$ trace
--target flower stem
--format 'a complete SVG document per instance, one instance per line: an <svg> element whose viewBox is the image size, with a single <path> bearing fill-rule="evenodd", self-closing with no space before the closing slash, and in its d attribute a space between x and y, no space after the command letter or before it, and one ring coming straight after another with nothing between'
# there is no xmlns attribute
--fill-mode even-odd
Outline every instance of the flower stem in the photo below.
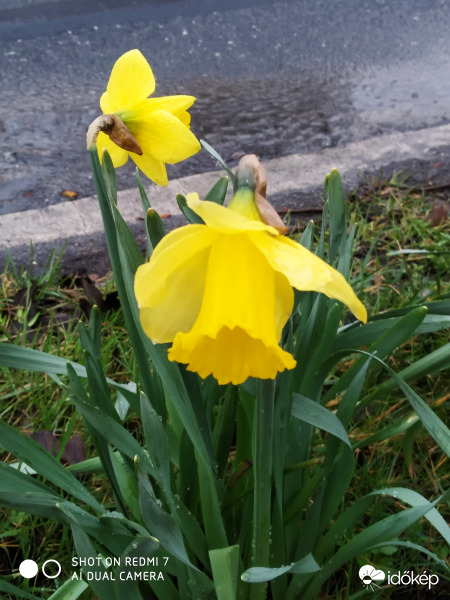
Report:
<svg viewBox="0 0 450 600"><path fill-rule="evenodd" d="M253 445L254 500L253 517L253 538L252 542L253 556L252 562L253 566L269 566L271 507L272 456L273 434L274 388L274 382L270 380L258 380L257 399L254 424ZM251 595L251 600L266 600L267 582L252 584Z"/></svg>

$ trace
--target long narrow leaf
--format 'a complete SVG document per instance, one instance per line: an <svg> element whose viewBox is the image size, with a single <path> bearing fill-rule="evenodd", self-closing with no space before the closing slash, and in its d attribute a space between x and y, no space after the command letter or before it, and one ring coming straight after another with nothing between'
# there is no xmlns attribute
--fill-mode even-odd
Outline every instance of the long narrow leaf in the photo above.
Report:
<svg viewBox="0 0 450 600"><path fill-rule="evenodd" d="M155 467L152 463L148 455L132 435L119 423L95 407L89 405L74 397L74 402L78 410L99 434L100 434L126 456L133 460L137 456L149 473L155 475Z"/></svg>
<svg viewBox="0 0 450 600"><path fill-rule="evenodd" d="M205 466L203 462L198 462L198 475L202 513L204 523L205 533L209 548L226 547L228 543L220 507L220 501L216 484L214 480L210 469Z"/></svg>
<svg viewBox="0 0 450 600"><path fill-rule="evenodd" d="M325 196L328 204L329 216L329 247L328 251L330 263L333 264L337 256L341 253L346 240L347 234L346 212L345 201L341 179L338 170L334 169L325 177Z"/></svg>
<svg viewBox="0 0 450 600"><path fill-rule="evenodd" d="M67 366L69 363L78 376L85 378L87 377L86 367L75 362L51 354L26 347L8 343L0 342L0 365L10 368L15 368L29 371L46 373L50 375L65 375L67 372ZM107 378L107 382L121 391L121 392L134 409L138 399L135 392L129 389L129 384L121 384Z"/></svg>
<svg viewBox="0 0 450 600"><path fill-rule="evenodd" d="M166 234L166 231L163 222L161 218L155 209L151 208L147 211L145 219L146 221L146 228L148 240L148 244L149 256L151 254L161 240Z"/></svg>
<svg viewBox="0 0 450 600"><path fill-rule="evenodd" d="M419 359L401 371L397 374L403 381L407 382L439 371L448 367L450 363L450 342ZM396 378L392 378L376 387L366 396L365 401L369 401L373 396L383 397L395 388L398 384Z"/></svg>
<svg viewBox="0 0 450 600"><path fill-rule="evenodd" d="M379 338L369 346L367 353L372 355L376 353L378 357L383 358L389 355L401 344L408 340L412 334L426 316L427 312L426 307L420 307L403 316L400 320L396 322ZM365 365L365 360L362 356L347 370L324 396L321 403L325 404L348 387L358 371ZM348 350L341 352L337 352L324 362L318 375L319 378L326 376L337 361L348 354Z"/></svg>
<svg viewBox="0 0 450 600"><path fill-rule="evenodd" d="M213 147L209 145L206 141L200 140L201 145L220 163L227 173L233 185L234 193L237 189L237 179L233 172L229 168L224 161L220 155L215 151Z"/></svg>
<svg viewBox="0 0 450 600"><path fill-rule="evenodd" d="M167 436L160 418L151 405L147 397L141 393L141 408L142 424L146 446L148 452L151 460L155 467L155 476L158 483L169 502L172 500L172 495L170 483L170 462L169 445Z"/></svg>
<svg viewBox="0 0 450 600"><path fill-rule="evenodd" d="M442 516L432 504L416 491L400 487L396 487L394 488L385 488L377 490L371 494L376 495L383 495L390 496L413 507L423 506L427 504L430 506L430 510L425 514L425 518L430 522L450 546L450 528Z"/></svg>
<svg viewBox="0 0 450 600"><path fill-rule="evenodd" d="M373 549L380 548L384 548L387 546L394 546L406 548L416 550L427 555L429 557L438 565L443 568L450 573L450 568L446 562L433 553L428 549L422 546L409 541L389 540L388 542L373 546Z"/></svg>
<svg viewBox="0 0 450 600"><path fill-rule="evenodd" d="M351 349L357 347L366 346L372 343L377 339L388 329L398 321L400 317L387 318L375 320L342 333L335 338L332 349L335 352L346 349ZM414 332L416 334L422 334L440 331L450 327L450 315L427 314L423 320L417 327Z"/></svg>
<svg viewBox="0 0 450 600"><path fill-rule="evenodd" d="M37 472L45 475L46 479L58 487L64 490L101 513L105 510L102 506L78 480L50 453L32 439L20 433L14 428L3 422L0 422L0 438L2 447L6 449L30 466Z"/></svg>
<svg viewBox="0 0 450 600"><path fill-rule="evenodd" d="M90 578L90 587L99 599L97 600L120 600L119 586L109 580L107 570L101 561L96 562L94 567L83 566L82 569L87 579L89 573L94 573L94 577ZM86 533L78 526L74 524L72 527L72 531L74 542L78 557L86 559L91 558L96 559L98 554ZM101 575L101 579L97 580L95 574Z"/></svg>
<svg viewBox="0 0 450 600"><path fill-rule="evenodd" d="M239 557L239 545L229 547L211 550L209 552L215 589L217 596L217 600L236 600L236 594L238 577Z"/></svg>
<svg viewBox="0 0 450 600"><path fill-rule="evenodd" d="M121 426L119 418L111 403L108 412L114 412L114 418L103 411L103 407L98 407L99 401L95 397L97 390L94 384L95 378L97 374L92 372L92 363L89 369L91 380L90 384L91 392L91 397L89 397L80 380L73 369L68 364L68 371L69 385L68 389L70 398L78 409L82 406L89 406L104 415L105 419L111 420L116 423L116 426ZM121 510L125 510L124 502L112 463L108 439L99 428L94 425L83 413L81 413L85 419L87 428L91 439L94 444L101 462L104 470L107 475ZM88 357L87 362L92 362L92 358ZM94 371L98 370L94 366ZM92 389L94 397L92 399ZM103 404L104 400L99 402Z"/></svg>
<svg viewBox="0 0 450 600"><path fill-rule="evenodd" d="M321 405L302 395L294 393L292 405L292 416L302 421L304 421L315 427L322 429L335 436L351 448L351 444L344 427L338 417Z"/></svg>
<svg viewBox="0 0 450 600"><path fill-rule="evenodd" d="M211 201L223 205L225 200L229 180L227 176L222 176L216 183L209 191L205 196L205 200Z"/></svg>
<svg viewBox="0 0 450 600"><path fill-rule="evenodd" d="M57 508L62 514L65 521L77 526L94 540L102 547L106 548L112 555L120 555L126 547L134 541L136 537L136 523L131 529L126 518L120 520L116 518L98 518L88 513L78 506L72 503L66 501L62 501L57 504ZM148 537L148 532L144 530L145 535Z"/></svg>
<svg viewBox="0 0 450 600"><path fill-rule="evenodd" d="M88 585L85 581L81 580L73 579L69 579L62 584L47 600L77 600L81 595L88 587Z"/></svg>
<svg viewBox="0 0 450 600"><path fill-rule="evenodd" d="M196 214L193 210L188 207L186 198L181 194L177 194L176 199L178 205L182 213L190 224L204 224L203 219Z"/></svg>
<svg viewBox="0 0 450 600"><path fill-rule="evenodd" d="M276 568L253 567L245 571L241 576L241 580L251 583L263 582L270 581L284 574L289 573L303 574L314 573L321 569L311 554L309 554L292 564Z"/></svg>
<svg viewBox="0 0 450 600"><path fill-rule="evenodd" d="M90 148L89 152L99 203L103 221L111 264L114 274L117 290L119 295L124 316L131 343L134 349L144 391L151 398L153 385L148 360L142 340L143 333L139 325L139 317L134 314L128 300L128 296L124 281L119 240L115 217L116 216L121 232L129 239L130 235L127 231L127 226L118 215L118 211L115 201L110 199L100 165L96 148ZM134 248L127 251L126 257L134 263L142 262L142 256L138 256L135 245L131 242Z"/></svg>
<svg viewBox="0 0 450 600"><path fill-rule="evenodd" d="M86 377L86 371L85 367L74 362L57 356L21 346L4 342L0 342L0 365L10 368L16 368L31 371L43 372L49 374L62 375L67 373L67 363L70 363L79 376Z"/></svg>
<svg viewBox="0 0 450 600"><path fill-rule="evenodd" d="M4 580L0 579L0 592L4 592L10 594L10 597L17 599L34 600L40 600L38 597L28 592L20 590L18 587Z"/></svg>
<svg viewBox="0 0 450 600"><path fill-rule="evenodd" d="M396 373L382 360L375 356L374 359L380 362L390 374L397 385L403 392L424 426L432 437L446 454L450 457L450 430L433 411L403 379L400 375ZM450 348L450 343L444 347L446 351Z"/></svg>
<svg viewBox="0 0 450 600"><path fill-rule="evenodd" d="M187 566L195 568L190 561L188 556L181 532L171 515L166 512L162 509L160 501L157 500L146 474L138 465L139 493L139 499L141 511L144 521L151 534L154 535L165 549Z"/></svg>

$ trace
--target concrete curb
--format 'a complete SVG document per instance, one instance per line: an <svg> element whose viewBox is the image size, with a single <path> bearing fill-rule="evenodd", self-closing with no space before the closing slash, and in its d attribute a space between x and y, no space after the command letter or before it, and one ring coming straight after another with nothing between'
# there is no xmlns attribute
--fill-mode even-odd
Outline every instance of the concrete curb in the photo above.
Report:
<svg viewBox="0 0 450 600"><path fill-rule="evenodd" d="M100 211L96 196L92 196L77 200L64 202L41 209L24 211L2 215L0 225L0 248L13 248L17 245L29 244L31 240L35 244L65 239L72 235L90 235L103 231L103 225ZM147 187L146 191L151 204L159 213L173 216L181 214L176 201L177 193L186 194L191 191L198 191L200 195L205 195L223 173L219 171L206 173L173 180L164 188L153 185ZM143 210L138 188L118 192L118 205L122 215L128 223L134 223L143 217Z"/></svg>
<svg viewBox="0 0 450 600"><path fill-rule="evenodd" d="M318 153L308 154L295 154L263 162L268 176L268 196L278 210L284 207L295 210L307 206L313 210L321 205L321 193L325 176L333 168L337 168L342 176L344 186L348 191L360 183L362 174L378 172L382 169L394 170L395 166L417 160L434 160L441 154L448 156L450 145L450 124L437 127L385 135L350 144L344 147L328 148ZM42 245L48 248L61 247L64 240L77 240L98 238L104 231L97 201L95 196L69 202L64 202L41 209L25 211L3 215L0 220L0 263L4 263L5 252L8 248L12 256L21 262L21 254L32 242L37 248ZM172 180L166 188L149 185L147 191L152 206L161 214L179 217L180 213L175 198L176 194L196 191L203 197L224 171L214 171ZM125 220L134 226L142 220L142 206L137 188L118 193L118 205ZM168 230L183 222L178 218L165 218Z"/></svg>

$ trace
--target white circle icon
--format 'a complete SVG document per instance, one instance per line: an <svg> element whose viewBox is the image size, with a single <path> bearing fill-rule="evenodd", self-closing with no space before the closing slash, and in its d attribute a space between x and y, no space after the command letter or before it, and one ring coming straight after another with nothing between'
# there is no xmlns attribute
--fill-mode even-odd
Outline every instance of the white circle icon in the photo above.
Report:
<svg viewBox="0 0 450 600"><path fill-rule="evenodd" d="M23 578L30 579L36 575L38 571L38 565L34 560L28 559L21 562L19 566L19 571Z"/></svg>
<svg viewBox="0 0 450 600"><path fill-rule="evenodd" d="M61 572L61 564L56 560L52 559L48 559L43 563L42 568L42 572L47 578L52 579L58 577ZM50 563L54 563L58 566L58 570L56 574L50 575L52 574L47 574L44 567Z"/></svg>

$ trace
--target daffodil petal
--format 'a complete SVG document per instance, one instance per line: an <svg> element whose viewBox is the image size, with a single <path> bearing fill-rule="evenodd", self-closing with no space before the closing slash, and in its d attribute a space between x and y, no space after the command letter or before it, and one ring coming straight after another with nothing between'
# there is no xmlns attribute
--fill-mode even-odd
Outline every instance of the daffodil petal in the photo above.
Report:
<svg viewBox="0 0 450 600"><path fill-rule="evenodd" d="M275 319L276 337L279 341L284 326L292 313L294 302L294 293L290 283L284 275L276 271L274 273L275 281L274 279L275 287Z"/></svg>
<svg viewBox="0 0 450 600"><path fill-rule="evenodd" d="M149 262L138 267L135 277L135 295L140 309L150 306L157 308L166 302L174 314L178 312L176 306L180 299L173 291L178 284L175 278L180 277L186 288L192 285L196 289L200 289L204 279L204 267L197 260L197 255L203 255L204 251L208 250L215 237L215 233L202 225L187 225L171 232L162 239L155 249ZM191 260L195 262L195 267L191 269L190 264ZM184 276L188 271L191 282ZM188 289L186 293L192 293Z"/></svg>
<svg viewBox="0 0 450 600"><path fill-rule="evenodd" d="M145 121L150 114L154 112L161 111L167 112L184 122L185 118L180 115L188 114L186 111L195 100L194 96L171 96L151 98L147 98L138 104L130 106L123 106L116 110L110 105L106 103L108 99L103 100L103 95L101 102L105 102L105 106L108 110L103 112L114 112L126 123L129 128L139 126L140 123Z"/></svg>
<svg viewBox="0 0 450 600"><path fill-rule="evenodd" d="M175 117L179 119L182 124L189 129L190 128L191 116L187 111L181 111L179 112L173 113Z"/></svg>
<svg viewBox="0 0 450 600"><path fill-rule="evenodd" d="M150 65L139 50L135 49L122 55L114 64L106 90L101 99L101 107L104 112L115 112L124 107L137 105L154 92L155 88L155 80Z"/></svg>
<svg viewBox="0 0 450 600"><path fill-rule="evenodd" d="M367 317L366 309L356 296L352 288L340 273L301 245L288 238L281 236L275 239L268 236L257 235L251 234L254 243L265 256L273 268L284 274L292 286L299 290L306 291L315 291L323 293L329 297L343 302L360 321L367 322Z"/></svg>
<svg viewBox="0 0 450 600"><path fill-rule="evenodd" d="M182 161L196 153L200 150L200 145L198 141L191 131L176 117L167 111L160 110L149 113L145 118L141 118L139 125L134 127L134 134L137 140L145 154L149 154L159 161L165 163L173 164ZM132 127L129 128L133 131Z"/></svg>
<svg viewBox="0 0 450 600"><path fill-rule="evenodd" d="M208 247L195 254L167 276L165 289L166 293L163 301L156 305L150 301L144 304L140 310L140 320L145 333L155 343L163 343L173 341L177 333L189 331L193 326L198 316L201 307L209 253ZM136 296L145 295L145 290L140 293L141 286L152 286L155 274L151 272L153 266L149 263L138 268L143 270L136 278Z"/></svg>
<svg viewBox="0 0 450 600"><path fill-rule="evenodd" d="M224 326L214 339L199 333L178 333L169 352L169 360L187 364L187 370L197 372L203 379L212 374L220 384L232 383L237 385L245 381L250 376L263 379L274 379L279 371L295 368L296 362L293 356L276 345L267 347L261 340L253 338L240 328L230 329Z"/></svg>
<svg viewBox="0 0 450 600"><path fill-rule="evenodd" d="M158 110L163 110L175 114L186 110L192 106L196 99L194 96L186 95L171 95L173 96L168 96L149 98L145 101L145 108L150 112Z"/></svg>
<svg viewBox="0 0 450 600"><path fill-rule="evenodd" d="M130 154L133 160L142 172L150 179L160 186L167 186L168 180L167 172L164 163L159 161L149 154L144 152L141 156L134 153Z"/></svg>
<svg viewBox="0 0 450 600"><path fill-rule="evenodd" d="M103 132L99 132L97 139L96 145L100 161L102 161L103 153L104 150L107 150L110 156L112 161L115 168L117 168L123 165L127 162L128 158L128 152L124 150L111 141L107 135Z"/></svg>
<svg viewBox="0 0 450 600"><path fill-rule="evenodd" d="M117 106L113 101L110 96L107 92L104 92L101 97L100 100L100 106L103 113L104 114L111 114L115 113L118 107Z"/></svg>
<svg viewBox="0 0 450 600"><path fill-rule="evenodd" d="M215 229L224 233L253 232L266 232L274 236L279 235L276 229L259 221L251 220L217 203L208 201L200 201L197 194L188 194L186 199L189 207L204 220L207 225Z"/></svg>

